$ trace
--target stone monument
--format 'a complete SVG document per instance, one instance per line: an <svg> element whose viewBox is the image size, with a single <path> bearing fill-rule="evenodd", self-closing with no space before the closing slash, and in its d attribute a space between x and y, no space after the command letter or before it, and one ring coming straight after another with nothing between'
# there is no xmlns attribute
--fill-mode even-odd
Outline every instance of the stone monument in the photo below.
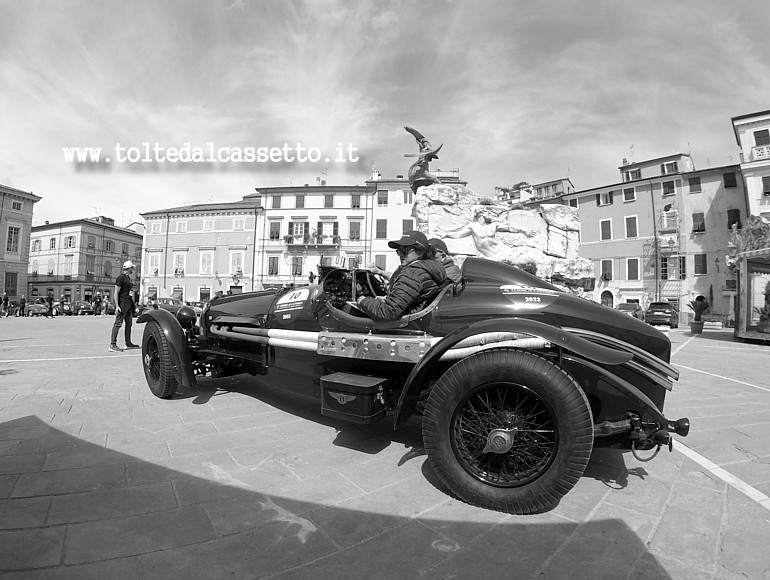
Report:
<svg viewBox="0 0 770 580"><path fill-rule="evenodd" d="M568 291L581 295L594 290L595 279L593 262L579 256L579 223L577 209L559 204L544 204L534 209L529 209L498 203L489 198L480 196L470 189L460 184L442 183L428 171L428 161L438 158L436 154L444 144L434 149L423 135L408 126L404 128L416 138L420 149L417 160L409 170L410 186L415 194L413 212L418 228L429 238L435 237L443 239L458 265L469 255L508 263L530 270L536 269L537 275Z"/></svg>

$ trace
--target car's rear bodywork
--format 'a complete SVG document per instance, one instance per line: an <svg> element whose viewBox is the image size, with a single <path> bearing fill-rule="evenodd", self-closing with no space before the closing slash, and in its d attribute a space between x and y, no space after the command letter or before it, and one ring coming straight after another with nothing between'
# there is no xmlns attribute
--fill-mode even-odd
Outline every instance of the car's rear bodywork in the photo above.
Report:
<svg viewBox="0 0 770 580"><path fill-rule="evenodd" d="M665 334L623 313L564 292L519 269L493 261L470 258L463 264L463 279L455 285L447 285L426 309L392 322L374 322L351 306L358 294L382 294L382 283L367 272L324 268L319 284L278 292L257 292L212 299L198 319L188 306L174 315L161 309L145 310L138 322L148 322L143 341L144 370L151 389L160 397L172 397L177 386L192 387L198 376L246 373L280 377L280 387L298 389L320 398L320 414L357 423L369 423L390 416L397 428L415 414L423 415L423 434L430 461L443 481L457 496L477 505L519 513L539 511L556 502L580 478L593 446L611 446L639 451L670 444L670 432L687 433L687 420L669 421L663 414L664 399L679 374L669 363L670 343Z"/></svg>
<svg viewBox="0 0 770 580"><path fill-rule="evenodd" d="M673 305L667 302L652 302L649 306L645 313L644 319L648 324L655 325L667 325L673 328L677 328L679 319L678 313L676 309Z"/></svg>

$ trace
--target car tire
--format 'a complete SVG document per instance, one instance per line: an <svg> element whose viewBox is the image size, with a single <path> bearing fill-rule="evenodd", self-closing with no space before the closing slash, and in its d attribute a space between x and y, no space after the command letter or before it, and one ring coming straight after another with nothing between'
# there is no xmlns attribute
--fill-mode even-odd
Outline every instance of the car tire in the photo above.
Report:
<svg viewBox="0 0 770 580"><path fill-rule="evenodd" d="M158 397L164 399L170 398L175 394L177 387L177 382L174 376L170 349L167 337L157 322L152 321L147 323L144 331L142 343L142 358L145 377L152 393Z"/></svg>
<svg viewBox="0 0 770 580"><path fill-rule="evenodd" d="M441 482L460 499L471 504L507 513L526 514L542 512L556 504L580 479L589 461L593 446L593 420L585 393L567 373L541 356L513 349L498 349L477 353L458 362L443 375L430 392L423 415L422 432L429 463ZM483 452L497 445L498 451Z"/></svg>

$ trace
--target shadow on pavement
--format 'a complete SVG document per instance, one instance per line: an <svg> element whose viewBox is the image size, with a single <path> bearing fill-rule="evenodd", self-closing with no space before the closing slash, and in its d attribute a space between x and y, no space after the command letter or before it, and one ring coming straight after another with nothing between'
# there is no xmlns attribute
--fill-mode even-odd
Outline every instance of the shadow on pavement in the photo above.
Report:
<svg viewBox="0 0 770 580"><path fill-rule="evenodd" d="M409 497L408 489L356 489L347 495L331 487L324 494L340 503L328 505L318 499L319 480L280 487L267 473L234 464L224 451L152 463L81 440L30 416L0 424L0 439L12 453L0 456L0 569L7 579L42 577L103 578L311 578L444 578L494 574L507 578L539 576L551 578L608 577L669 578L635 533L618 519L596 519L581 524L549 516L509 516L448 501L435 504L435 498L423 505L423 497Z"/></svg>

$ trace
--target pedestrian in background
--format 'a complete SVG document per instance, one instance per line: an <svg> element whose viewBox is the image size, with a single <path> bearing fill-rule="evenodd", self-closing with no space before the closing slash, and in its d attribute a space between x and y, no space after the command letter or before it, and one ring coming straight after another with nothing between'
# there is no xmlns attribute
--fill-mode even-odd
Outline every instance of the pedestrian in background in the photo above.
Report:
<svg viewBox="0 0 770 580"><path fill-rule="evenodd" d="M94 315L98 317L101 313L102 305L102 299L100 293L97 293L96 297L94 301Z"/></svg>
<svg viewBox="0 0 770 580"><path fill-rule="evenodd" d="M20 299L19 308L19 316L25 316L25 314L26 300L25 295L22 295Z"/></svg>
<svg viewBox="0 0 770 580"><path fill-rule="evenodd" d="M53 293L49 292L47 299L48 311L46 316L52 318L53 318L54 314L53 313Z"/></svg>
<svg viewBox="0 0 770 580"><path fill-rule="evenodd" d="M108 314L109 296L105 295L102 300L102 310L101 315L103 316Z"/></svg>
<svg viewBox="0 0 770 580"><path fill-rule="evenodd" d="M110 343L108 350L115 352L122 352L122 349L117 344L117 336L121 326L125 323L125 348L139 348L139 346L131 342L131 331L133 320L134 303L132 289L132 284L130 276L133 272L135 266L129 259L123 263L123 271L117 278L115 282L114 292L115 308L115 321L112 328Z"/></svg>
<svg viewBox="0 0 770 580"><path fill-rule="evenodd" d="M6 294L5 292L2 298L2 309L0 313L3 316L7 317L8 313L8 309L9 299L7 292Z"/></svg>

